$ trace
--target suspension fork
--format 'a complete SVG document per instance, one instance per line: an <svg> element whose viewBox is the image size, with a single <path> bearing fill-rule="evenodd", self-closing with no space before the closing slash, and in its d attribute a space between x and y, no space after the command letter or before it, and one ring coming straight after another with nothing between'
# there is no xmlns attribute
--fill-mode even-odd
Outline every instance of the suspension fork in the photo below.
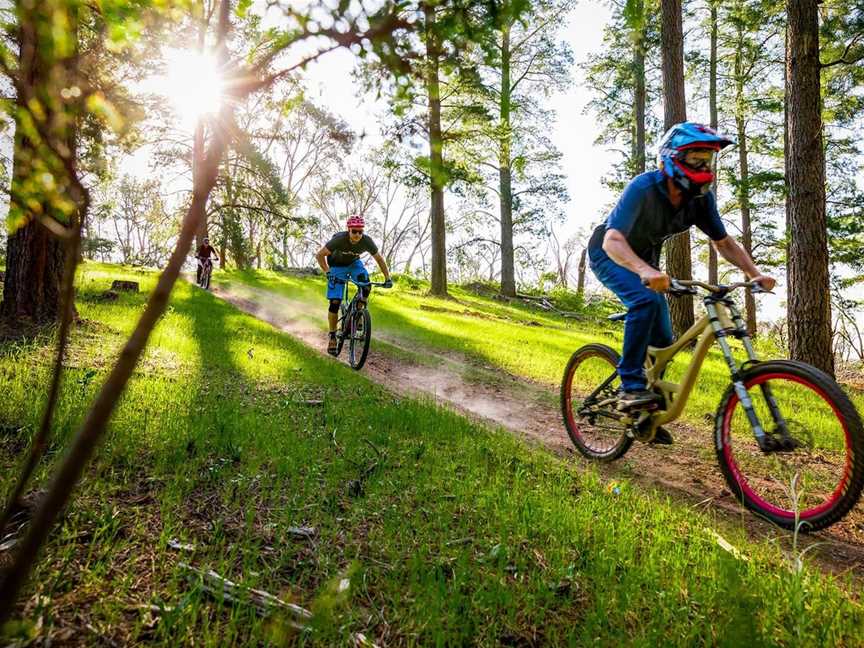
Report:
<svg viewBox="0 0 864 648"><path fill-rule="evenodd" d="M780 410L776 399L770 385L766 382L762 382L760 386L761 391L770 411L773 420L777 429L784 437L789 435L787 424ZM730 302L727 306L731 314L735 326L741 333L741 338L747 354L749 361L758 361L752 342L740 312L734 304Z"/></svg>
<svg viewBox="0 0 864 648"><path fill-rule="evenodd" d="M766 449L766 444L770 442L761 424L743 380L727 339L727 332L721 324L716 303L706 299L705 304L711 326L731 374L734 390L744 409L755 438L761 449ZM748 349L748 355L753 352L752 344L749 340L745 345ZM740 320L740 313L737 318Z"/></svg>

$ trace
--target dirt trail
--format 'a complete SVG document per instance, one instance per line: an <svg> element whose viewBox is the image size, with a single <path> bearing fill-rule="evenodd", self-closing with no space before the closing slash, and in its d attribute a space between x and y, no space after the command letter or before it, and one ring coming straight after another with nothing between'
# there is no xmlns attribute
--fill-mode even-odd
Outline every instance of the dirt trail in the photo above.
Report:
<svg viewBox="0 0 864 648"><path fill-rule="evenodd" d="M431 397L473 418L498 425L520 436L541 444L561 456L572 456L579 461L561 420L557 389L515 377L454 353L443 354L423 349L417 362L409 360L419 352L375 330L373 317L373 339L369 357L363 371L373 380L398 393ZM710 431L674 424L670 428L675 439L674 446L648 446L636 443L623 459L601 469L610 478L627 478L670 495L696 508L707 507L745 525L754 537L776 539L782 548L791 548L791 535L774 526L763 522L741 508L726 487L716 462ZM308 303L290 299L269 291L240 284L215 287L213 293L244 311L298 338L326 356L326 337L324 333L324 307L313 313ZM829 571L864 577L864 508L860 504L844 520L825 531L807 536L803 544L819 544L807 554ZM382 341L405 353L388 353L385 345L376 346L376 341Z"/></svg>

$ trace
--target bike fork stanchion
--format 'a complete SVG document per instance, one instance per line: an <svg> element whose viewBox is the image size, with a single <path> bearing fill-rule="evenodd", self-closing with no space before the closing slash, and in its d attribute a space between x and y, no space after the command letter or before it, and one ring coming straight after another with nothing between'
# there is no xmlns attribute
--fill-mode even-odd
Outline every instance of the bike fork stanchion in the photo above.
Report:
<svg viewBox="0 0 864 648"><path fill-rule="evenodd" d="M706 300L706 308L715 337L721 349L731 374L734 390L745 411L758 445L762 449L766 448L767 437L755 411L752 401L742 379L727 339L726 332L721 326L716 305Z"/></svg>
<svg viewBox="0 0 864 648"><path fill-rule="evenodd" d="M788 436L788 428L785 419L780 411L779 406L771 388L767 382L762 382L760 386L761 391L771 413L774 423L784 436ZM749 361L758 361L758 357L756 353L740 312L731 302L728 306L735 325L742 333L741 338L747 354Z"/></svg>

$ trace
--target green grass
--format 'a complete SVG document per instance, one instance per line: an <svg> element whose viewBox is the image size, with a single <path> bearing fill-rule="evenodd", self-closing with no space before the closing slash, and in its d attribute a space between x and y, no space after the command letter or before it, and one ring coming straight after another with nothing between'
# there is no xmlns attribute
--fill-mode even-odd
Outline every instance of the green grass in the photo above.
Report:
<svg viewBox="0 0 864 648"><path fill-rule="evenodd" d="M78 644L95 644L101 634L119 643L190 644L213 646L295 642L326 646L345 645L354 631L386 646L533 645L854 645L864 629L864 611L837 581L809 568L795 575L777 545L748 542L743 531L624 483L617 490L566 462L427 403L393 396L339 363L317 355L289 337L186 284L180 284L111 423L108 437L78 490L64 522L52 536L22 604L17 634L71 635ZM79 312L84 321L74 332L51 451L38 477L41 483L85 411L144 302L144 295L123 295L115 304L97 299L115 277L139 280L145 292L153 288L155 275L88 263L80 278ZM49 340L0 347L0 486L7 491L39 411L50 363ZM315 630L291 636L282 618L258 618L246 604L220 604L184 578L178 563L184 560L315 610ZM317 528L314 541L294 539L285 530L300 524ZM738 560L718 545L715 528L745 554ZM171 538L196 544L194 554L167 548ZM374 309L403 299L378 295ZM347 577L351 586L340 594L336 585ZM154 619L150 604L166 610Z"/></svg>
<svg viewBox="0 0 864 648"><path fill-rule="evenodd" d="M473 293L457 286L450 286L451 300L442 300L423 294L423 286L412 287L407 280L390 291L376 290L371 301L374 331L417 351L418 355L430 352L456 352L471 360L547 385L557 393L565 366L571 354L585 343L603 343L620 351L624 327L596 317L578 320L568 319L520 304L506 304ZM319 322L323 328L326 314L325 283L323 278L298 278L267 271L231 271L214 274L216 284L241 283L268 290L306 304L313 314L320 308ZM724 392L730 384L729 371L717 345L709 351L682 418L689 424L704 427L713 416ZM691 358L691 353L682 352L669 367L665 376L672 381L682 379ZM820 425L815 412L799 411L799 422L810 427ZM864 391L848 389L849 393L859 411L864 411ZM764 341L759 351L764 358L777 357L777 351ZM740 361L745 359L742 347L732 340Z"/></svg>

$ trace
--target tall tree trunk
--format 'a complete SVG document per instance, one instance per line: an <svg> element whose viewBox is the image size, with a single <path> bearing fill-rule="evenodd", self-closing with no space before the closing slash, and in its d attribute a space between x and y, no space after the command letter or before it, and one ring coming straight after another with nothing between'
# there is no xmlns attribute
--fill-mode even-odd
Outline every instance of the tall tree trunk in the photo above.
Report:
<svg viewBox="0 0 864 648"><path fill-rule="evenodd" d="M581 252L578 266L577 283L577 293L580 297L584 295L584 287L586 263L587 248L583 248Z"/></svg>
<svg viewBox="0 0 864 648"><path fill-rule="evenodd" d="M635 132L634 159L634 169L636 174L644 173L646 169L646 158L645 151L646 147L645 128L646 94L645 79L646 75L645 66L645 22L644 2L640 0L637 4L637 10L640 22L634 36L634 53L633 64L634 86L634 110Z"/></svg>
<svg viewBox="0 0 864 648"><path fill-rule="evenodd" d="M743 24L739 20L737 25L738 41L734 62L734 69L736 89L735 116L738 143L739 161L739 173L738 196L742 221L742 245L752 258L752 235L750 201L748 148L745 115L745 103L742 52L744 45ZM755 334L757 329L756 308L755 298L750 291L745 291L746 321L747 329L751 336Z"/></svg>
<svg viewBox="0 0 864 648"><path fill-rule="evenodd" d="M715 0L710 0L710 48L709 71L709 102L710 126L716 130L718 126L717 94L718 28L717 8ZM718 269L718 256L715 247L709 241L708 248L708 282L714 286L719 282ZM712 189L716 199L718 190L719 167L715 172Z"/></svg>
<svg viewBox="0 0 864 648"><path fill-rule="evenodd" d="M739 112L736 116L736 120L739 148L739 165L740 169L739 188L739 199L742 222L742 245L752 258L752 235L750 202L748 149L746 137L746 128L743 116ZM756 307L755 298L749 290L745 294L746 318L747 329L751 336L756 334L757 326Z"/></svg>
<svg viewBox="0 0 864 648"><path fill-rule="evenodd" d="M66 256L66 244L39 221L40 217L49 221L53 218L72 229L76 214L60 214L55 205L56 197L33 189L33 176L51 176L54 185L61 188L68 185L62 165L33 132L31 127L22 122L32 101L38 102L43 114L42 122L49 131L54 145L69 150L74 156L76 135L75 117L61 97L61 90L76 84L77 54L74 50L63 59L57 59L57 45L50 34L55 12L63 12L71 31L70 39L77 39L77 20L73 9L63 5L17 2L19 61L19 77L24 93L17 93L16 100L14 150L9 219L12 231L7 240L5 281L3 287L3 299L0 303L0 317L14 328L26 322L40 325L59 321L61 313L61 286Z"/></svg>
<svg viewBox="0 0 864 648"><path fill-rule="evenodd" d="M509 19L502 28L501 47L501 60L500 119L499 165L499 186L501 241L501 295L516 297L513 237L512 205L511 148L512 135L510 125L511 98L510 85L510 26Z"/></svg>
<svg viewBox="0 0 864 648"><path fill-rule="evenodd" d="M665 111L664 128L669 129L675 124L686 120L686 104L684 78L682 13L681 0L661 0L662 73L663 79ZM689 232L684 232L669 239L666 245L667 272L675 279L692 279L691 249ZM673 327L676 335L680 335L694 324L693 304L692 297L688 295L670 300L670 310Z"/></svg>
<svg viewBox="0 0 864 648"><path fill-rule="evenodd" d="M809 363L833 375L834 367L832 339L825 183L825 162L822 135L820 83L818 0L787 0L787 32L786 91L788 154L786 158L786 173L788 184L786 211L790 235L787 266L789 347L791 358Z"/></svg>
<svg viewBox="0 0 864 648"><path fill-rule="evenodd" d="M446 239L444 204L445 171L443 163L443 141L441 129L441 107L439 73L439 46L436 31L434 5L423 3L426 26L427 84L428 104L428 120L431 198L430 214L431 228L431 294L438 296L447 296Z"/></svg>
<svg viewBox="0 0 864 648"><path fill-rule="evenodd" d="M205 142L205 125L200 117L193 135L192 163L193 167L193 183L197 169L202 168L204 163L204 156L206 155ZM199 223L195 238L195 252L203 243L204 238L208 238L208 232L207 215L205 213Z"/></svg>

